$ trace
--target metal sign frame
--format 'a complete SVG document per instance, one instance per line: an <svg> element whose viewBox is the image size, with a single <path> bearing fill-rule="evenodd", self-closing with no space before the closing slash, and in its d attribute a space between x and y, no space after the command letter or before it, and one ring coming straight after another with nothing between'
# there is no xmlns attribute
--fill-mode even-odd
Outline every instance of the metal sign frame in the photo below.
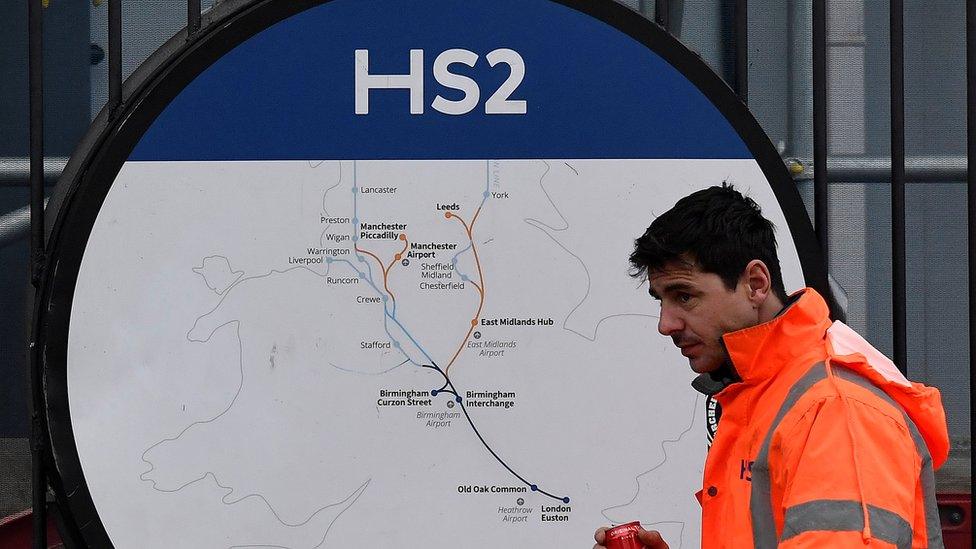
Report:
<svg viewBox="0 0 976 549"><path fill-rule="evenodd" d="M130 152L159 114L193 79L228 52L258 32L293 15L332 0L226 0L204 15L198 25L190 13L190 25L168 42L117 89L70 160L50 202L49 219L54 219L48 235L46 261L38 291L32 328L38 380L43 384L34 405L43 412L43 429L47 432L46 465L58 501L63 507L70 532L76 542L101 547L113 546L96 510L83 473L73 436L67 384L67 342L74 289L86 244L101 205ZM713 103L743 140L771 186L787 220L800 259L806 284L830 296L820 248L803 204L782 159L744 103L726 83L695 54L664 29L612 0L551 0L603 22L638 41L672 65ZM114 17L116 33L120 24L119 4L115 1Z"/></svg>

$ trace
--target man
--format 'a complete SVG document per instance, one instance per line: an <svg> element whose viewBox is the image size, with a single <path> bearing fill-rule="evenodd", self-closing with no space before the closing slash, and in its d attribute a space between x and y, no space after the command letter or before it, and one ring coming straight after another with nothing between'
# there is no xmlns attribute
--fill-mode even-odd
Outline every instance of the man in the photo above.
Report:
<svg viewBox="0 0 976 549"><path fill-rule="evenodd" d="M699 375L692 384L695 389L715 397L722 407L722 419L706 461L702 490L696 494L702 506L702 548L942 547L940 524L935 502L933 469L944 463L948 452L948 433L938 390L907 381L888 359L841 322L831 323L825 300L810 287L787 297L783 284L772 224L762 216L758 205L726 184L692 193L658 218L636 242L630 259L637 277L646 277L651 295L661 303L658 331L671 339ZM644 531L640 540L651 549L668 548L658 532ZM602 547L605 527L596 532L597 547Z"/></svg>

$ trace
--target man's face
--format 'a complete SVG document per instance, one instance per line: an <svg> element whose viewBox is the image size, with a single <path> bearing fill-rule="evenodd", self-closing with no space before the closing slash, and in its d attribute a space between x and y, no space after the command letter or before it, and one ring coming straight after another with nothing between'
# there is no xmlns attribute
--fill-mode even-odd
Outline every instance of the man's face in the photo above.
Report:
<svg viewBox="0 0 976 549"><path fill-rule="evenodd" d="M692 262L677 261L667 264L664 268L649 273L650 294L660 301L661 309L658 330L663 335L671 337L674 343L688 360L693 371L700 373L711 372L720 367L728 357L720 340L723 334L759 324L758 314L753 302L749 299L750 289L746 280L740 280L734 290L729 290L717 274L703 272Z"/></svg>

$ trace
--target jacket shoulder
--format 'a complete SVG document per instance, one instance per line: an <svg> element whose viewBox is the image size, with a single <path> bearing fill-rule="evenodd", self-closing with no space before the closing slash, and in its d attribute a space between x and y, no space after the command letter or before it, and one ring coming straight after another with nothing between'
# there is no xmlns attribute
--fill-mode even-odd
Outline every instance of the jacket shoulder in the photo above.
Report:
<svg viewBox="0 0 976 549"><path fill-rule="evenodd" d="M886 402L872 394L839 383L841 392L814 388L783 421L773 434L769 463L774 489L784 508L814 500L844 500L862 502L891 510L911 522L913 515L915 493L922 461L903 415Z"/></svg>
<svg viewBox="0 0 976 549"><path fill-rule="evenodd" d="M844 370L835 366L831 375L815 384L803 395L799 398L794 408L808 408L818 402L822 403L830 399L839 399L841 404L854 402L867 407L866 411L873 410L870 414L888 418L905 427L905 411L900 405L882 391L867 380L852 372Z"/></svg>

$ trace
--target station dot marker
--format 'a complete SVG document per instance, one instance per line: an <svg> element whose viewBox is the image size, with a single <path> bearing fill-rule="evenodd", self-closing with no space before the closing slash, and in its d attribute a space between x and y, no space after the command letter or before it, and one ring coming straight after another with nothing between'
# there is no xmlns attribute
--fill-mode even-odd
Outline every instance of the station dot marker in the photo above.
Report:
<svg viewBox="0 0 976 549"><path fill-rule="evenodd" d="M431 396L435 396L440 392L436 389L431 390Z"/></svg>
<svg viewBox="0 0 976 549"><path fill-rule="evenodd" d="M329 257L326 258L326 263L332 264L331 263L333 262L333 258Z"/></svg>
<svg viewBox="0 0 976 549"><path fill-rule="evenodd" d="M359 222L358 218L356 217L355 216L352 220L353 225L354 224L358 224Z"/></svg>
<svg viewBox="0 0 976 549"><path fill-rule="evenodd" d="M474 319L472 319L471 324L472 326L476 326L478 322L478 319L476 318Z"/></svg>
<svg viewBox="0 0 976 549"><path fill-rule="evenodd" d="M456 396L455 401L456 399L456 402L460 403L462 402L462 398L460 396Z"/></svg>
<svg viewBox="0 0 976 549"><path fill-rule="evenodd" d="M402 232L399 236L399 240L404 241L408 240L407 239L406 235L403 233Z"/></svg>
<svg viewBox="0 0 976 549"><path fill-rule="evenodd" d="M398 341L393 341L393 346L398 349L399 349L401 345L400 344Z"/></svg>
<svg viewBox="0 0 976 549"><path fill-rule="evenodd" d="M565 497L563 498L562 499L563 503L568 504L570 503L570 499L569 497Z"/></svg>
<svg viewBox="0 0 976 549"><path fill-rule="evenodd" d="M445 218L449 219L453 216L451 212L449 211L448 211L444 213L445 217Z"/></svg>
<svg viewBox="0 0 976 549"><path fill-rule="evenodd" d="M530 488L533 492L538 491L538 489L537 485L533 484L530 487Z"/></svg>
<svg viewBox="0 0 976 549"><path fill-rule="evenodd" d="M361 255L357 255L357 260L361 262L365 261L364 257Z"/></svg>
<svg viewBox="0 0 976 549"><path fill-rule="evenodd" d="M353 234L352 239L355 242L359 240L358 235Z"/></svg>
<svg viewBox="0 0 976 549"><path fill-rule="evenodd" d="M395 255L395 260L400 260L402 257L402 255L398 253L398 254Z"/></svg>
<svg viewBox="0 0 976 549"><path fill-rule="evenodd" d="M467 275L461 275L461 280L464 281L468 281L469 279Z"/></svg>
<svg viewBox="0 0 976 549"><path fill-rule="evenodd" d="M387 295L383 295L382 297L381 295L383 303L388 301L388 297Z"/></svg>
<svg viewBox="0 0 976 549"><path fill-rule="evenodd" d="M367 279L365 273L360 272L359 274L359 278L363 280Z"/></svg>
<svg viewBox="0 0 976 549"><path fill-rule="evenodd" d="M358 189L356 186L353 186L351 190L353 192L351 193L355 193L359 190Z"/></svg>
<svg viewBox="0 0 976 549"><path fill-rule="evenodd" d="M489 191L485 191L483 194L484 199L485 198L489 198L490 194L489 195Z"/></svg>

